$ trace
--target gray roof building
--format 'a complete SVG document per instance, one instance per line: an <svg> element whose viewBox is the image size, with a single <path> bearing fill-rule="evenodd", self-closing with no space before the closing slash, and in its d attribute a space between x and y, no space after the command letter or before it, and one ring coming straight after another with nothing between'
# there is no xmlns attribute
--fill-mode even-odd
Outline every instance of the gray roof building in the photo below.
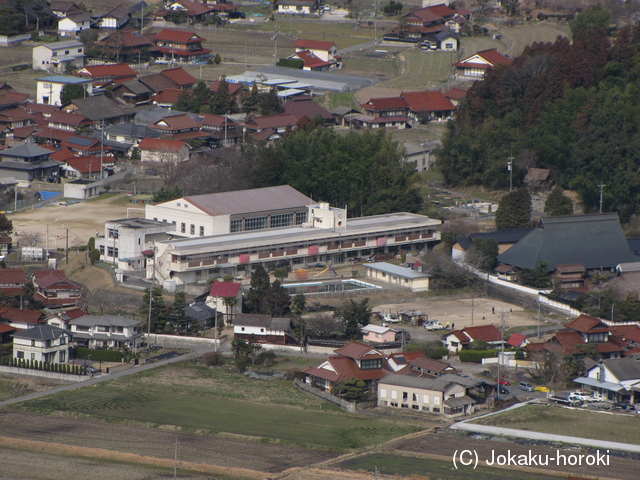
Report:
<svg viewBox="0 0 640 480"><path fill-rule="evenodd" d="M546 262L548 270L552 272L558 264L581 264L587 269L607 268L612 269L621 263L637 261L637 257L632 252L622 230L617 214L613 213L600 214L578 215L542 218L539 226L508 250L497 257L499 262L520 268L535 269L539 262Z"/></svg>
<svg viewBox="0 0 640 480"><path fill-rule="evenodd" d="M141 324L140 321L128 318L112 315L86 315L70 321L70 325L85 326L91 326L100 325L120 327L132 327Z"/></svg>
<svg viewBox="0 0 640 480"><path fill-rule="evenodd" d="M49 155L53 152L51 150L44 148L32 143L25 143L9 148L1 152L3 157L13 157L30 158L37 157L43 155Z"/></svg>
<svg viewBox="0 0 640 480"><path fill-rule="evenodd" d="M13 337L41 341L52 340L57 338L64 334L71 335L70 331L53 326L45 323L46 324L38 324L33 327L26 330L20 331L12 335Z"/></svg>
<svg viewBox="0 0 640 480"><path fill-rule="evenodd" d="M418 388L428 390L443 392L456 383L451 381L443 380L439 378L433 379L431 378L417 377L400 374L390 373L380 380L379 383L383 384L399 386L411 388Z"/></svg>

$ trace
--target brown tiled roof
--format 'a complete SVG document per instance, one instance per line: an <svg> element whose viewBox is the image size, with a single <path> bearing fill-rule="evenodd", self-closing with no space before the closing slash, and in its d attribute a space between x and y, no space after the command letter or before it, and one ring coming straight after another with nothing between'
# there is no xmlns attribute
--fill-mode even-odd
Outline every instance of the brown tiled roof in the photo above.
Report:
<svg viewBox="0 0 640 480"><path fill-rule="evenodd" d="M433 91L403 92L402 95L409 107L414 112L430 112L451 111L455 109L455 107L451 101L439 90Z"/></svg>
<svg viewBox="0 0 640 480"><path fill-rule="evenodd" d="M0 285L23 285L28 281L22 268L5 268L0 270ZM0 289L4 289L8 287L0 286Z"/></svg>
<svg viewBox="0 0 640 480"><path fill-rule="evenodd" d="M583 314L578 317L565 325L565 327L578 332L587 333L600 333L609 331L609 327L596 318Z"/></svg>
<svg viewBox="0 0 640 480"><path fill-rule="evenodd" d="M367 103L360 105L364 108L369 108L375 110L385 110L404 109L408 108L408 105L404 98L398 97L386 97L384 98L371 98Z"/></svg>
<svg viewBox="0 0 640 480"><path fill-rule="evenodd" d="M9 307L0 308L0 318L13 322L36 324L44 323L46 321L45 316L42 312L35 310L28 310Z"/></svg>
<svg viewBox="0 0 640 480"><path fill-rule="evenodd" d="M181 115L175 115L164 117L153 124L151 127L156 129L163 130L174 130L197 129L199 125L196 121L191 118L188 114L183 114ZM161 125L164 123L165 125Z"/></svg>
<svg viewBox="0 0 640 480"><path fill-rule="evenodd" d="M180 87L190 86L195 84L199 81L181 67L176 68L168 69L162 71L161 74L169 78Z"/></svg>
<svg viewBox="0 0 640 480"><path fill-rule="evenodd" d="M303 39L299 39L294 42L294 48L300 48L306 50L322 50L329 51L333 47L335 47L335 43L330 41L311 40Z"/></svg>
<svg viewBox="0 0 640 480"><path fill-rule="evenodd" d="M60 289L79 288L79 286L67 278L64 270L40 270L33 273L33 281L39 287L49 289Z"/></svg>
<svg viewBox="0 0 640 480"><path fill-rule="evenodd" d="M636 325L625 325L615 326L615 325L610 327L611 334L615 336L623 338L625 340L640 344L640 326Z"/></svg>
<svg viewBox="0 0 640 480"><path fill-rule="evenodd" d="M370 356L376 357L383 356L382 354L370 346L356 341L350 341L348 344L334 351L338 355L343 355L350 358L357 359L361 359Z"/></svg>
<svg viewBox="0 0 640 480"><path fill-rule="evenodd" d="M414 368L428 372L433 372L437 374L450 373L456 372L458 370L456 368L445 362L433 359L425 356L417 358L410 362L410 365Z"/></svg>
<svg viewBox="0 0 640 480"><path fill-rule="evenodd" d="M59 123L72 126L78 126L83 123L87 124L92 122L85 116L74 113L61 111L62 110L57 110L51 114L47 121L50 123Z"/></svg>
<svg viewBox="0 0 640 480"><path fill-rule="evenodd" d="M233 325L252 327L262 327L267 328L269 325L272 317L270 315L252 314L235 314L233 320Z"/></svg>
<svg viewBox="0 0 640 480"><path fill-rule="evenodd" d="M147 137L142 140L138 146L139 149L153 150L172 151L179 151L187 144L183 141L179 140L157 139Z"/></svg>
<svg viewBox="0 0 640 480"><path fill-rule="evenodd" d="M290 114L278 114L276 115L259 116L247 121L245 125L249 128L254 127L258 129L274 128L283 127L294 126L298 123L296 117Z"/></svg>
<svg viewBox="0 0 640 480"><path fill-rule="evenodd" d="M155 36L156 40L180 43L184 44L195 43L200 43L206 39L198 36L194 31L190 31L166 28L164 28Z"/></svg>
<svg viewBox="0 0 640 480"><path fill-rule="evenodd" d="M463 331L474 340L483 340L489 342L494 342L502 340L502 334L500 330L493 325L481 325L479 326L473 326L464 328Z"/></svg>

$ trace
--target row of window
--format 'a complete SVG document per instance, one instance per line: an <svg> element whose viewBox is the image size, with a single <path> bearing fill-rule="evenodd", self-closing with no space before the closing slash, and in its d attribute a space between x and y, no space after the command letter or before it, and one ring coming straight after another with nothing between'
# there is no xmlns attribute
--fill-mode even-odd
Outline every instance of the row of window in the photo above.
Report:
<svg viewBox="0 0 640 480"><path fill-rule="evenodd" d="M64 363L66 360L66 351L60 351L59 354L59 363ZM24 359L25 355L24 351L16 351L16 358L20 359ZM55 359L55 354L53 354L53 358L50 358L50 354L45 355L45 361L54 361ZM31 360L35 361L36 359L36 354L31 352L30 359Z"/></svg>
<svg viewBox="0 0 640 480"><path fill-rule="evenodd" d="M118 247L107 246L106 252L108 257L119 257L119 251ZM105 255L105 248L104 244L99 246L99 251L101 255Z"/></svg>
<svg viewBox="0 0 640 480"><path fill-rule="evenodd" d="M307 221L307 211L301 212L269 215L231 220L230 231L232 233L244 231L250 231L261 230L269 228L278 228L296 225L300 225Z"/></svg>
<svg viewBox="0 0 640 480"><path fill-rule="evenodd" d="M402 401L404 402L409 401L409 397L411 394L411 401L415 402L419 402L419 393L411 393L402 391ZM398 391L394 390L390 390L390 399L394 400L398 399ZM430 395L424 394L422 400L422 404L430 404ZM440 396L433 396L433 405L440 405ZM380 390L380 397L383 398L387 397L387 393L386 389L382 388Z"/></svg>
<svg viewBox="0 0 640 480"><path fill-rule="evenodd" d="M391 402L383 401L383 405L386 406L406 408L409 408L409 404L404 403L400 404L397 402ZM429 406L422 406L422 410L425 411L431 411L434 413L440 413L441 409L438 407L434 407L430 410ZM414 404L410 406L414 410L420 410L420 406Z"/></svg>

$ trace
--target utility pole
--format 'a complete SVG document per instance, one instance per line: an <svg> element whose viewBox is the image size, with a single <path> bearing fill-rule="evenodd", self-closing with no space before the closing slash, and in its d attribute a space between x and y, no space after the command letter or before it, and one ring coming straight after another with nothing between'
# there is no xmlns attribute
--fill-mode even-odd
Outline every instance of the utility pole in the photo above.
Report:
<svg viewBox="0 0 640 480"><path fill-rule="evenodd" d="M510 176L509 181L509 192L512 192L512 183L513 169L513 165L514 157L510 156L508 159L507 165Z"/></svg>
<svg viewBox="0 0 640 480"><path fill-rule="evenodd" d="M472 292L471 312L471 326L475 325L474 324L474 292Z"/></svg>
<svg viewBox="0 0 640 480"><path fill-rule="evenodd" d="M174 459L174 480L176 480L177 476L177 459L179 442L176 436L175 440Z"/></svg>
<svg viewBox="0 0 640 480"><path fill-rule="evenodd" d="M599 213L602 213L603 199L603 190L606 185L604 184L599 184L598 186L600 190L599 207Z"/></svg>
<svg viewBox="0 0 640 480"><path fill-rule="evenodd" d="M65 264L68 265L69 251L69 238L68 234L69 232L67 228L66 230L66 246L65 251L66 249L66 255Z"/></svg>
<svg viewBox="0 0 640 480"><path fill-rule="evenodd" d="M104 145L104 120L102 120L101 123L101 134L100 155L100 177L102 180L103 172L103 165Z"/></svg>
<svg viewBox="0 0 640 480"><path fill-rule="evenodd" d="M147 344L150 345L151 336L150 335L151 324L152 310L152 298L153 292L155 288L155 274L156 252L156 248L154 243L153 248L153 259L152 282L152 286L149 293L149 301L148 324L148 339Z"/></svg>
<svg viewBox="0 0 640 480"><path fill-rule="evenodd" d="M540 340L540 310L541 312L540 299L538 295L538 310L537 317L538 323L537 321L538 327L537 326L538 333L538 340Z"/></svg>

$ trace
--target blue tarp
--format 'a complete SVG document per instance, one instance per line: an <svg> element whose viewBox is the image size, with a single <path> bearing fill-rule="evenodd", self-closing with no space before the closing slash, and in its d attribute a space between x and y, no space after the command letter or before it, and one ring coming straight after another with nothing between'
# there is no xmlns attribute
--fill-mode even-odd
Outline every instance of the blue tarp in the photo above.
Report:
<svg viewBox="0 0 640 480"><path fill-rule="evenodd" d="M52 198L57 195L58 195L62 194L60 192L48 191L40 191L40 197L43 201L48 200Z"/></svg>

